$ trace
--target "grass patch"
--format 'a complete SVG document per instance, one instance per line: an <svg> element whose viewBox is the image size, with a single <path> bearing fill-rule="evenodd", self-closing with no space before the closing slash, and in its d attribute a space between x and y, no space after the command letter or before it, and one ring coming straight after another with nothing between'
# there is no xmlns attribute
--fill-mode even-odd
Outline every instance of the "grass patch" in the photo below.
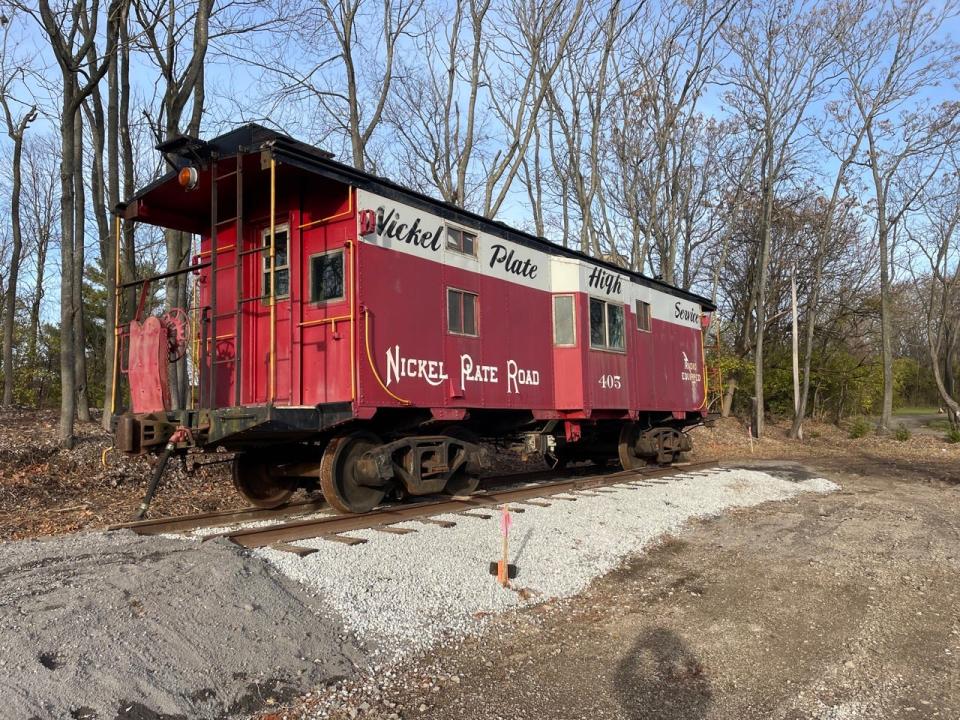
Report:
<svg viewBox="0 0 960 720"><path fill-rule="evenodd" d="M960 443L960 429L956 428L951 428L946 434L946 441L950 443Z"/></svg>
<svg viewBox="0 0 960 720"><path fill-rule="evenodd" d="M907 407L899 408L894 411L892 415L918 415L939 414L940 410L937 406L908 406Z"/></svg>
<svg viewBox="0 0 960 720"><path fill-rule="evenodd" d="M932 429L947 432L951 429L951 425L949 420L943 418L939 419L930 420L924 424Z"/></svg>
<svg viewBox="0 0 960 720"><path fill-rule="evenodd" d="M910 430L901 422L895 431L894 436L897 441L903 442L909 440L911 436Z"/></svg>

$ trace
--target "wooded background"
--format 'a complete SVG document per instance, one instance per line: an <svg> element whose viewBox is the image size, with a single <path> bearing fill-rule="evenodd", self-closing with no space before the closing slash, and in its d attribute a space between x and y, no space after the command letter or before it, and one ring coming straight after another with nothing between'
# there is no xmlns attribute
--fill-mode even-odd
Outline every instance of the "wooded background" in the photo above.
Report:
<svg viewBox="0 0 960 720"><path fill-rule="evenodd" d="M801 433L805 416L835 420L870 412L888 429L894 405L939 404L960 416L960 174L957 18L957 2L900 1L498 0L1 0L0 98L6 130L0 162L3 405L60 406L62 444L72 445L75 419L90 420L92 407L108 409L113 347L113 207L167 169L153 146L178 135L211 136L253 120L332 150L340 160L591 254L709 296L720 306L707 340L709 360L723 383L711 409L746 413L757 398L761 435L765 416L793 418L793 434ZM183 267L197 239L144 226L126 229L121 239L124 277ZM188 305L187 278L168 280L150 301L157 307ZM791 285L798 305L799 396L795 404L791 366ZM176 382L184 396L189 380L182 368ZM125 297L120 312L128 318L133 300Z"/></svg>

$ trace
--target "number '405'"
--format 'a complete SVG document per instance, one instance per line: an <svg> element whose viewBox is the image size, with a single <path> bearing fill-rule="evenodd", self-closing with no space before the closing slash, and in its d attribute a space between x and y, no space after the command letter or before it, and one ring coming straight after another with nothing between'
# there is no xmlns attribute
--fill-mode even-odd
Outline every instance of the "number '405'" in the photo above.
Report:
<svg viewBox="0 0 960 720"><path fill-rule="evenodd" d="M613 375L607 374L601 376L599 379L599 384L605 389L621 389L621 375Z"/></svg>

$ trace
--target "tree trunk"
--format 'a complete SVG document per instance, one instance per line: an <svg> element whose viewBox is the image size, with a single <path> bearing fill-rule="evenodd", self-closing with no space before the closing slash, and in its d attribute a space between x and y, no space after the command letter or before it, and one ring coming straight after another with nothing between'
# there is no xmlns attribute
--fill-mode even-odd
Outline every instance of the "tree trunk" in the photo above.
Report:
<svg viewBox="0 0 960 720"><path fill-rule="evenodd" d="M890 295L890 278L888 244L888 229L882 211L878 211L878 230L880 265L880 292L881 348L883 371L883 393L882 406L879 430L884 431L888 430L891 424L893 396L893 374L892 325Z"/></svg>
<svg viewBox="0 0 960 720"><path fill-rule="evenodd" d="M99 153L102 158L104 139L106 146L106 212L107 224L101 245L101 261L104 272L106 300L104 366L104 397L102 419L102 427L109 432L112 425L112 393L115 375L114 361L116 338L115 328L118 322L115 299L117 290L117 283L115 257L118 239L113 227L109 220L120 200L119 175L119 129L118 116L119 90L117 52L111 57L107 75L108 91L106 128L106 139L102 130L97 131L100 137ZM126 17L118 19L118 23L126 23Z"/></svg>
<svg viewBox="0 0 960 720"><path fill-rule="evenodd" d="M726 418L731 415L735 394L738 384L736 377L731 377L727 382L727 387L722 400L721 409L721 416Z"/></svg>
<svg viewBox="0 0 960 720"><path fill-rule="evenodd" d="M74 320L75 316L73 283L74 279L74 196L75 130L72 118L76 110L73 100L75 87L73 73L63 70L63 115L61 119L61 165L60 170L61 198L60 202L61 248L61 290L60 365L61 387L61 405L59 429L60 446L70 450L74 443L74 425L77 403L75 372Z"/></svg>
<svg viewBox="0 0 960 720"><path fill-rule="evenodd" d="M21 162L23 137L21 132L14 140L12 163L12 176L10 214L12 233L12 241L11 262L5 301L3 324L3 371L4 383L3 404L7 406L12 405L14 385L13 351L18 277L21 260L22 248L20 199L21 193Z"/></svg>
<svg viewBox="0 0 960 720"><path fill-rule="evenodd" d="M73 281L72 285L74 316L74 350L75 378L77 397L77 416L82 421L87 422L91 420L87 389L85 316L83 294L83 283L85 259L85 191L83 173L83 128L82 115L78 110L74 116L74 156L74 226Z"/></svg>
<svg viewBox="0 0 960 720"><path fill-rule="evenodd" d="M773 203L773 146L772 137L768 137L765 161L762 209L756 290L755 364L755 395L757 403L757 417L756 421L757 439L762 438L764 433L764 422L763 349L766 317L765 311L769 250L770 246Z"/></svg>

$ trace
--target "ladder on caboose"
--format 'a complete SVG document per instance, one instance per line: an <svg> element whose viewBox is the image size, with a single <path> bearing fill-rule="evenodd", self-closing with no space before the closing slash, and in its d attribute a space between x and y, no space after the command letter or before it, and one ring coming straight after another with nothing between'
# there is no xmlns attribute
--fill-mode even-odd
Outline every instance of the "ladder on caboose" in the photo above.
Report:
<svg viewBox="0 0 960 720"><path fill-rule="evenodd" d="M233 405L241 406L244 399L243 377L244 373L243 337L246 308L249 303L266 301L270 310L270 342L267 403L276 401L277 370L276 329L277 325L276 268L276 163L271 155L269 159L270 185L270 244L265 245L258 241L250 248L245 247L244 224L244 191L243 164L244 154L242 148L233 158L233 169L221 172L221 161L215 157L211 162L210 259L210 282L209 305L201 309L200 327L201 331L200 346L209 358L205 378L202 357L199 366L200 406L212 409L217 407L218 367L234 363ZM267 250L269 259L268 269L270 273L269 293L258 292L245 296L245 258L253 254L263 255ZM218 274L233 271L235 285L233 308L219 308ZM233 358L219 358L218 342L229 338L218 334L218 321L233 318ZM220 185L232 179L235 195L232 216L220 218ZM220 246L218 242L220 228L234 223L234 246ZM220 265L219 254L233 249L233 263ZM209 315L209 338L203 336L206 332L208 311ZM288 230L288 243L293 241Z"/></svg>

